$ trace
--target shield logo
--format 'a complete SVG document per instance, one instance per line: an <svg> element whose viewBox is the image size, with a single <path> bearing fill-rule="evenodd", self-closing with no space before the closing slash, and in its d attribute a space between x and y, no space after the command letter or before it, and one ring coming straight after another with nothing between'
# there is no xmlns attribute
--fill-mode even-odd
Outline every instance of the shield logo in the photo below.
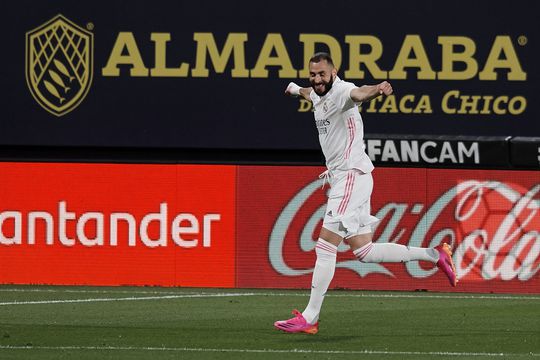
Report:
<svg viewBox="0 0 540 360"><path fill-rule="evenodd" d="M26 80L31 93L35 99L44 109L57 116L61 116L71 111L78 106L88 93L93 78L93 34L85 29L80 27L60 14L38 27L26 33Z"/></svg>

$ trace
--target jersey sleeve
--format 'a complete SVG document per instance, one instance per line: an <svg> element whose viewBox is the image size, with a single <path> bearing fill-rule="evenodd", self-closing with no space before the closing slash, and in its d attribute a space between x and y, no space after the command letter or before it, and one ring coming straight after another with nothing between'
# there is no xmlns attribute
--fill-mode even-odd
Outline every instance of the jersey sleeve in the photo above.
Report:
<svg viewBox="0 0 540 360"><path fill-rule="evenodd" d="M336 95L336 104L343 112L350 109L357 105L351 98L350 94L352 90L356 87L353 83L347 82L342 82L337 90Z"/></svg>

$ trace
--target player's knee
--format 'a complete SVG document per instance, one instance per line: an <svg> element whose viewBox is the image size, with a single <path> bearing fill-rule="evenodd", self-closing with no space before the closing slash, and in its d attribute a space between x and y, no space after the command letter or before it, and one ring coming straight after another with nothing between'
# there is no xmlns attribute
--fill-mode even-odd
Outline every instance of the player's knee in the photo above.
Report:
<svg viewBox="0 0 540 360"><path fill-rule="evenodd" d="M337 221L336 223L324 223L320 233L320 238L338 247L343 240L343 236L344 234L342 230L340 230L340 225Z"/></svg>
<svg viewBox="0 0 540 360"><path fill-rule="evenodd" d="M315 250L316 256L317 254L317 259L323 259L333 260L335 263L335 260L337 256L337 245L335 245L321 238L319 238L316 244Z"/></svg>

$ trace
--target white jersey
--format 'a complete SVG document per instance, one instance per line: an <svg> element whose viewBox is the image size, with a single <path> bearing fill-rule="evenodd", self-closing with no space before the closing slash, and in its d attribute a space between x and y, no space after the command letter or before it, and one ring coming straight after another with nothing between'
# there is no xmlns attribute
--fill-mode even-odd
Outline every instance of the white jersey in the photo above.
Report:
<svg viewBox="0 0 540 360"><path fill-rule="evenodd" d="M365 151L363 125L362 119L357 106L350 96L351 90L356 87L353 83L344 81L336 77L331 89L327 94L321 97L313 91L309 94L313 104L315 120L319 135L320 144L326 160L326 166L331 171L345 171L353 169L357 169L365 173L369 173L375 168Z"/></svg>

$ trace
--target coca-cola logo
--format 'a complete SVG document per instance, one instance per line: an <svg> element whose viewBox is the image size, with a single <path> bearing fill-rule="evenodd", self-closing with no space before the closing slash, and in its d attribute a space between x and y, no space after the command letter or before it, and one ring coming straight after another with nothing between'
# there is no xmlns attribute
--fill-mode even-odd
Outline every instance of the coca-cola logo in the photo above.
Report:
<svg viewBox="0 0 540 360"><path fill-rule="evenodd" d="M460 191L463 195L456 208L455 219L460 223L466 225L468 220L473 218L477 213L481 213L479 218L494 217L494 219L486 219L482 228L468 229L456 248L455 257L456 269L459 277L464 277L477 270L483 279L488 280L499 278L503 280L510 280L516 278L522 281L530 280L540 269L539 259L540 251L540 214L538 214L540 206L540 185L533 186L530 190L521 189L517 190L510 185L496 181L479 182L475 181L466 181L459 185ZM490 203L490 194L496 193L504 199L507 203ZM494 209L489 206L499 206ZM472 204L467 207L468 202Z"/></svg>
<svg viewBox="0 0 540 360"><path fill-rule="evenodd" d="M452 244L458 279L487 280L495 279L528 281L540 271L540 183L528 189L516 184L494 180L459 180L456 185L448 187L431 201L413 203L384 201L375 214L381 221L374 230L376 243L392 242L412 246L435 246L444 241ZM323 199L318 193L323 183L321 179L308 184L295 194L282 209L273 226L269 240L269 261L275 271L286 276L300 276L313 272L313 262L299 265L283 255L292 221L298 221L297 217L302 216L303 227L297 240L300 253L312 252L315 248L317 231L323 218L326 205L323 200L313 213L300 215L302 206L315 197ZM368 264L348 259L337 262L337 267L352 270L361 277L374 273L383 274L392 277L396 275L384 264ZM431 263L429 267L416 261L405 263L406 270L412 278L428 278L438 270ZM337 252L346 252L350 248L343 242ZM427 199L427 190L420 190L419 198Z"/></svg>

